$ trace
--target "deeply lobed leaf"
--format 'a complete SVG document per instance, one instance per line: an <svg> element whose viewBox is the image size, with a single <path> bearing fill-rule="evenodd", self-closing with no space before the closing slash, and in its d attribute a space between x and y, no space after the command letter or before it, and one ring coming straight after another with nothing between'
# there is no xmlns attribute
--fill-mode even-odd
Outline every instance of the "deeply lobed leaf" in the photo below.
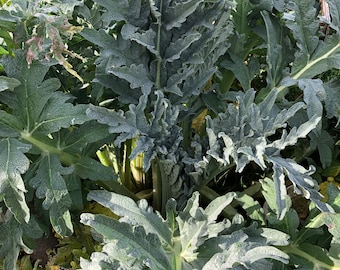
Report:
<svg viewBox="0 0 340 270"><path fill-rule="evenodd" d="M292 160L284 159L279 156L281 150L285 149L287 146L296 144L298 139L305 137L319 124L320 117L313 116L310 120L302 124L298 128L292 127L288 135L284 128L287 126L287 121L295 115L297 111L304 107L303 103L296 103L287 110L278 111L274 103L278 91L273 91L268 95L264 101L259 104L254 104L254 92L250 90L244 94L240 94L237 107L233 104L228 105L228 110L224 113L220 113L218 118L214 119L208 117L207 122L207 130L210 148L207 152L207 154L225 166L233 162L236 164L236 170L240 173L250 161L253 161L263 169L267 168L268 163L272 163L276 188L278 211L279 218L283 218L288 208L285 199L286 196L285 175L291 180L297 193L302 192L306 198L311 199L322 211L332 211L332 208L321 202L322 197L317 191L317 182L310 177L311 173ZM283 130L280 140L271 141L269 136L275 133L279 129Z"/></svg>
<svg viewBox="0 0 340 270"><path fill-rule="evenodd" d="M156 235L150 234L147 235L142 227L137 227L133 228L126 224L104 216L87 214L81 214L81 222L92 227L99 233L103 235L105 239L110 240L121 249L125 249L128 256L135 259L137 264L143 267L148 267L152 269L171 269L170 262L163 250L159 248L160 244L159 240Z"/></svg>
<svg viewBox="0 0 340 270"><path fill-rule="evenodd" d="M25 199L25 194L27 191L22 176L29 167L29 159L23 154L29 151L31 145L24 144L16 139L12 138L8 138L0 140L0 188L1 200L4 200L6 205L14 215L14 216L19 223L28 223L30 216L30 212Z"/></svg>
<svg viewBox="0 0 340 270"><path fill-rule="evenodd" d="M160 217L153 213L144 200L139 202L139 207L130 199L120 195L103 191L92 191L88 199L93 199L108 207L121 216L120 221L101 215L81 214L81 222L91 227L103 237L103 250L92 254L90 260L82 259L81 265L84 270L90 267L118 267L118 265L123 269L139 269L146 266L157 269L210 269L214 267L233 270L236 265L242 265L247 269L260 269L260 264L270 270L271 263L266 259L272 259L287 263L288 256L281 251L270 245L279 245L284 246L288 244L288 236L284 233L268 228L257 228L255 223L244 229L239 218L234 217L233 224L229 220L217 221L218 215L224 207L230 204L235 195L234 193L229 193L214 200L204 209L198 205L199 193L195 192L188 201L184 210L174 214L175 200L170 200L168 206L168 223L159 223ZM159 232L166 228L170 231L170 226L172 231L171 242L159 241L162 236Z"/></svg>
<svg viewBox="0 0 340 270"><path fill-rule="evenodd" d="M132 199L119 194L112 193L105 191L101 191L93 191L89 193L88 198L90 200L94 200L98 202L104 206L109 208L113 212L118 215L122 217L121 221L128 223L132 225L142 225L147 234L148 233L156 234L164 243L171 245L170 233L169 229L162 218L158 215L152 212L152 208L147 206L147 202L143 200L136 204Z"/></svg>
<svg viewBox="0 0 340 270"><path fill-rule="evenodd" d="M39 166L34 177L30 179L30 184L36 191L36 196L39 198L44 199L42 205L45 210L49 210L50 221L55 231L62 236L70 236L73 232L73 227L69 210L71 204L71 200L63 175L71 174L73 170L72 166L68 168L61 166L58 156L46 154L48 155L43 156L39 163Z"/></svg>

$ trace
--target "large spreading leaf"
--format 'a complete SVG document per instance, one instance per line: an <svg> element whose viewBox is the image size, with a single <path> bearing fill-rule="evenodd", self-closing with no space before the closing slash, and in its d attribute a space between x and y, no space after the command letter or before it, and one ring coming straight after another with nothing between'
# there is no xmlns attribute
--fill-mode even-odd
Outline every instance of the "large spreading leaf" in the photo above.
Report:
<svg viewBox="0 0 340 270"><path fill-rule="evenodd" d="M79 153L86 150L86 146L92 143L98 143L99 147L101 142L106 140L109 137L108 128L106 125L102 125L94 121L89 121L79 126L76 126L69 130L67 129L63 129L58 133L53 136L56 141L56 143L61 150L71 153L75 152ZM97 149L93 150L96 151Z"/></svg>
<svg viewBox="0 0 340 270"><path fill-rule="evenodd" d="M55 155L46 154L42 158L40 162L35 176L30 180L30 184L36 191L36 196L44 200L42 205L45 210L49 210L50 220L55 231L62 236L70 236L73 232L73 227L69 210L72 202L63 176L72 173L73 169L72 167L63 167L60 163L60 159Z"/></svg>
<svg viewBox="0 0 340 270"><path fill-rule="evenodd" d="M29 167L29 159L23 154L29 151L31 145L24 144L16 139L12 138L9 138L0 140L0 188L1 199L4 200L6 205L13 214L17 221L20 223L28 222L30 218L30 212L25 200L25 196L26 188L22 176L27 170Z"/></svg>
<svg viewBox="0 0 340 270"><path fill-rule="evenodd" d="M15 88L12 92L3 93L2 101L13 109L13 114L18 120L14 121L20 123L20 130L25 129L28 133L42 132L46 135L59 130L62 128L66 128L72 125L84 123L88 119L85 114L86 105L79 105L73 106L70 102L71 97L60 92L56 91L60 86L60 81L56 78L44 79L49 67L38 62L34 62L29 67L22 51L16 51L16 58L7 57L2 60L4 66L8 77L18 80L21 84Z"/></svg>
<svg viewBox="0 0 340 270"><path fill-rule="evenodd" d="M67 102L70 98L69 96L56 92L49 98L49 99L45 105L42 112L36 120L33 132L42 132L45 134L53 133L63 128L67 128L73 125L81 124L88 120L85 114L85 111L88 105L77 105L75 106ZM63 108L62 110L59 108Z"/></svg>
<svg viewBox="0 0 340 270"><path fill-rule="evenodd" d="M33 250L27 246L27 245L24 241L27 237L32 238L38 238L42 236L42 231L39 227L36 220L32 218L28 223L20 224L9 211L3 213L3 220L1 220L0 229L0 257L5 258L3 264L4 270L10 270L17 269L17 259L21 250L28 254L32 254Z"/></svg>
<svg viewBox="0 0 340 270"><path fill-rule="evenodd" d="M273 244L285 246L288 244L288 235L279 231L271 229L258 229L253 225L247 228L234 230L228 235L222 235L206 240L204 244L199 248L198 259L203 262L197 265L195 269L235 269L235 267L242 265L241 269L272 269L272 263L265 258L270 258L287 263L288 256L275 247L267 245Z"/></svg>
<svg viewBox="0 0 340 270"><path fill-rule="evenodd" d="M296 52L295 59L292 69L293 78L311 78L318 74L330 69L339 67L339 57L340 45L338 37L339 33L326 37L324 41L320 39L318 32L319 30L319 23L316 17L316 12L313 1L305 0L303 1L296 2L291 5L293 11L286 15L286 25L291 29L300 51Z"/></svg>
<svg viewBox="0 0 340 270"><path fill-rule="evenodd" d="M214 255L211 259L203 268L204 270L213 269L235 269L233 265L241 265L247 269L254 269L259 270L264 269L271 270L273 265L264 259L271 259L280 261L286 263L288 262L289 256L275 247L270 247L260 246L256 243L234 243L228 250L222 253L218 253Z"/></svg>
<svg viewBox="0 0 340 270"><path fill-rule="evenodd" d="M23 128L30 130L34 128L35 121L40 114L45 104L53 92L61 86L57 79L51 79L45 82L42 81L49 68L36 62L29 68L24 55L22 51L16 51L16 58L6 57L2 61L8 77L17 79L21 84L11 93L4 93L6 94L2 101L15 110L13 114L18 118L21 123Z"/></svg>
<svg viewBox="0 0 340 270"><path fill-rule="evenodd" d="M146 266L156 269L210 269L215 266L219 269L232 269L236 265L242 265L247 269L260 269L261 264L267 270L272 264L268 259L272 259L287 263L288 256L272 245L287 246L289 236L277 230L266 228L258 228L255 223L244 229L244 220L240 215L236 215L232 222L226 219L218 221L219 215L224 208L229 205L235 196L234 192L216 198L204 209L199 206L199 193L195 192L188 201L183 211L176 212L176 201L173 199L168 202L167 209L168 218L166 223L148 207L146 201L142 200L137 205L132 200L121 195L104 191L92 191L87 199L93 199L108 207L121 217L119 221L102 215L81 214L81 222L91 227L103 237L103 250L99 252L94 252L89 260L81 259L81 265L82 269L96 268L102 268L139 269ZM170 242L159 241L165 228L167 234L172 231Z"/></svg>
<svg viewBox="0 0 340 270"><path fill-rule="evenodd" d="M278 217L283 218L288 208L285 198L287 194L285 182L285 175L291 180L297 193L302 192L305 197L314 201L319 208L324 211L332 211L331 208L321 201L322 197L317 191L317 183L311 176L313 169L307 170L292 160L286 159L279 156L281 150L283 150L288 146L296 144L299 138L303 138L316 128L321 118L316 115L311 116L309 120L297 127L292 127L288 133L285 129L288 120L292 118L296 113L304 107L303 103L296 103L287 109L279 110L274 104L278 91L273 91L259 104L254 103L255 96L253 91L249 90L244 94L240 93L237 107L233 104L228 105L228 110L224 113L220 113L218 118L212 119L208 116L207 127L207 132L209 139L209 144L210 148L207 152L207 154L225 166L234 162L236 165L236 170L241 172L250 161L253 161L263 169L268 168L268 162L272 164L274 174L277 205L278 205ZM270 136L275 133L277 129L283 129L280 138L271 142Z"/></svg>
<svg viewBox="0 0 340 270"><path fill-rule="evenodd" d="M104 245L101 252L95 252L91 254L90 260L85 259L80 257L80 265L83 270L90 269L101 269L105 268L110 269L135 270L141 269L146 266L141 262L136 260L135 257L130 254L129 255L129 251L121 248L114 243L111 242Z"/></svg>
<svg viewBox="0 0 340 270"><path fill-rule="evenodd" d="M138 202L138 204L132 200L132 199L119 194L112 193L105 191L91 191L88 195L88 200L94 200L98 202L104 206L109 208L112 212L122 217L121 222L125 222L134 225L142 225L146 233L152 233L157 235L161 240L170 245L171 244L170 233L168 226L164 224L164 220L158 215L150 211L150 209L147 204L144 200Z"/></svg>
<svg viewBox="0 0 340 270"><path fill-rule="evenodd" d="M0 136L3 137L17 137L19 134L19 129L20 131L22 125L21 124L19 120L14 116L2 110L0 110Z"/></svg>
<svg viewBox="0 0 340 270"><path fill-rule="evenodd" d="M180 212L176 220L177 221L180 234L180 238L182 249L181 255L187 262L194 261L196 257L197 259L199 247L206 241L204 240L217 236L225 227L225 223L216 224L216 220L218 216L225 207L231 203L235 194L233 193L228 193L227 195L219 197L214 200L207 206L205 210L199 207L199 193L195 192L192 197L188 201L184 210Z"/></svg>
<svg viewBox="0 0 340 270"><path fill-rule="evenodd" d="M112 169L113 168L106 167L96 160L92 158L84 156L84 157L79 158L74 164L75 171L80 177L84 179L88 179L96 181L98 180L105 181L111 181L116 183L114 184L121 185L116 181L117 179L117 175L115 175Z"/></svg>
<svg viewBox="0 0 340 270"><path fill-rule="evenodd" d="M273 89L282 79L283 74L286 67L291 60L290 55L290 47L289 41L286 30L281 25L278 18L271 15L266 11L263 11L262 14L265 24L267 33L267 54L268 72L268 76L267 80L269 84L270 89Z"/></svg>
<svg viewBox="0 0 340 270"><path fill-rule="evenodd" d="M127 224L101 215L83 214L81 216L81 222L86 225L89 225L104 237L108 243L112 242L111 249L113 244L121 249L125 250L127 255L135 262L133 263L141 266L139 267L148 267L152 269L171 269L170 262L164 251L160 247L160 242L156 235L152 234L146 234L143 227L134 227L134 228ZM112 262L117 255L113 253L113 257L109 258ZM110 244L104 248L109 250ZM95 260L96 253L93 256ZM110 254L112 252L106 251Z"/></svg>

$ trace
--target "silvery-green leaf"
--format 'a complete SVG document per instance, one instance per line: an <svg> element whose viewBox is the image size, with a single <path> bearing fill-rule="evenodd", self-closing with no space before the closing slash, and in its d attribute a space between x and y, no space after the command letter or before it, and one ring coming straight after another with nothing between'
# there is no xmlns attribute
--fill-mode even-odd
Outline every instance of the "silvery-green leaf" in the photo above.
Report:
<svg viewBox="0 0 340 270"><path fill-rule="evenodd" d="M140 88L141 88L142 92L142 93L147 95L150 93L154 83L149 79L149 75L146 70L144 66L132 64L131 66L127 67L128 66L122 67L112 67L108 72L113 74L129 82L130 84L131 89Z"/></svg>
<svg viewBox="0 0 340 270"><path fill-rule="evenodd" d="M171 62L181 57L181 53L187 49L190 45L201 38L201 34L197 31L194 31L186 33L184 37L170 43L168 47L166 48L165 52L165 56L164 56L166 61Z"/></svg>
<svg viewBox="0 0 340 270"><path fill-rule="evenodd" d="M74 105L69 102L72 97L60 92L55 91L60 88L60 81L56 78L44 79L49 67L39 62L34 62L29 67L22 51L17 51L15 59L5 58L3 62L7 75L21 82L21 84L14 89L13 92L4 94L3 100L9 107L14 108L13 114L18 120L26 131L31 133L38 132L43 133L47 135L63 128L67 128L72 125L81 124L88 120L85 114L86 105Z"/></svg>
<svg viewBox="0 0 340 270"><path fill-rule="evenodd" d="M176 2L175 1L173 5L167 7L163 15L164 17L165 25L167 30L170 30L175 27L180 27L194 11L195 11L199 4L203 2L202 0L195 1L191 0L187 0L187 1L180 2Z"/></svg>
<svg viewBox="0 0 340 270"><path fill-rule="evenodd" d="M30 180L30 184L36 191L36 196L39 198L44 199L42 205L45 210L49 210L50 219L54 229L57 233L63 236L70 236L73 232L73 227L69 210L72 203L63 175L67 175L73 172L73 167L63 167L60 163L58 156L48 154L43 156L38 168L35 176Z"/></svg>
<svg viewBox="0 0 340 270"><path fill-rule="evenodd" d="M115 175L113 169L105 166L96 160L92 158L84 156L80 158L79 158L74 165L75 172L82 178L85 179L89 179L95 181L108 181L113 182L118 185L120 185L117 181L117 175Z"/></svg>
<svg viewBox="0 0 340 270"><path fill-rule="evenodd" d="M14 137L18 136L20 130L21 131L23 127L23 126L21 122L14 116L2 110L0 110L0 136L3 137Z"/></svg>
<svg viewBox="0 0 340 270"><path fill-rule="evenodd" d="M311 118L315 115L322 117L323 113L323 108L322 101L324 101L326 94L323 85L322 81L318 79L301 79L299 80L298 81L298 85L303 91L304 102L307 104L307 114L309 118ZM320 122L314 132L318 136L320 136L322 126L321 122Z"/></svg>
<svg viewBox="0 0 340 270"><path fill-rule="evenodd" d="M326 95L325 100L325 108L327 115L328 118L336 117L338 120L337 126L340 122L340 89L339 80L333 80L323 84L325 91Z"/></svg>
<svg viewBox="0 0 340 270"><path fill-rule="evenodd" d="M122 221L126 222L132 225L138 225L143 226L147 233L152 233L158 235L159 238L169 244L170 244L170 232L161 217L150 211L150 210L145 201L140 202L138 206L132 199L119 194L107 192L108 191L101 191L91 191L88 195L88 200L94 200L98 202L104 206L109 208L113 212L123 218ZM141 207L143 205L146 207Z"/></svg>
<svg viewBox="0 0 340 270"><path fill-rule="evenodd" d="M264 20L266 26L267 36L267 55L266 59L268 66L268 81L270 89L275 88L282 79L283 71L291 59L290 60L289 42L287 38L287 33L280 23L278 18L273 16L266 11L262 11L261 14Z"/></svg>
<svg viewBox="0 0 340 270"><path fill-rule="evenodd" d="M334 212L333 208L322 201L323 196L316 190L318 186L316 181L311 176L315 168L311 167L307 170L303 167L294 161L289 159L285 159L281 157L276 157L272 156L267 158L273 165L274 173L273 177L276 184L276 194L281 197L277 197L278 209L278 216L281 220L284 216L284 212L288 209L284 202L285 201L284 197L286 196L286 188L283 182L286 175L292 183L294 187L294 191L298 194L302 194L308 199L314 202L318 208L322 211L327 212Z"/></svg>
<svg viewBox="0 0 340 270"><path fill-rule="evenodd" d="M2 76L0 76L0 92L2 91L9 90L13 90L13 89L21 84L18 80L13 78Z"/></svg>
<svg viewBox="0 0 340 270"><path fill-rule="evenodd" d="M3 265L4 269L16 269L17 265L17 262L19 254L22 250L28 254L32 253L34 251L28 247L24 242L25 235L25 229L26 229L25 225L18 222L16 218L8 211L7 211L4 216L5 221L0 223L0 257L4 259ZM29 225L33 226L33 222Z"/></svg>
<svg viewBox="0 0 340 270"><path fill-rule="evenodd" d="M170 262L163 249L159 248L160 242L156 235L152 234L146 234L145 230L141 227L133 227L128 224L120 222L105 216L85 213L81 215L81 222L86 225L90 226L105 238L107 242L114 241L117 246L123 250L124 248L129 256L137 259L141 267L148 267L152 269L170 269Z"/></svg>
<svg viewBox="0 0 340 270"><path fill-rule="evenodd" d="M4 200L7 207L13 214L16 220L20 223L27 223L30 218L30 212L25 199L25 194L27 191L22 176L29 168L29 159L23 154L28 152L31 147L30 145L24 144L16 139L12 138L9 138L0 140L0 188L1 200Z"/></svg>
<svg viewBox="0 0 340 270"><path fill-rule="evenodd" d="M295 60L292 69L292 74L294 79L305 78L312 78L316 75L320 74L325 71L339 66L339 55L340 45L338 41L338 32L333 35L328 36L323 40L319 38L319 20L317 17L317 13L313 2L306 0L294 2L291 7L290 16L283 16L286 20L286 24L291 30L295 39L296 39L299 51L295 53Z"/></svg>

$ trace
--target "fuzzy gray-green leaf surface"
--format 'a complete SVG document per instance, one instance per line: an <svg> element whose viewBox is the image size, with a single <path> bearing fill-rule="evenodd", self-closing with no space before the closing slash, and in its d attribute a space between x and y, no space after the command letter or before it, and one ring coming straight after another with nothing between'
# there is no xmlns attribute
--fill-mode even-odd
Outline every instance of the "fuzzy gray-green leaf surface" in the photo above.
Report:
<svg viewBox="0 0 340 270"><path fill-rule="evenodd" d="M156 235L152 234L146 234L143 227L133 227L130 225L101 215L83 214L81 216L81 222L92 227L105 238L107 242L111 241L120 248L125 250L128 256L135 260L134 264L140 265L140 267L148 267L152 269L171 269L170 262L163 249L159 249L160 242Z"/></svg>
<svg viewBox="0 0 340 270"><path fill-rule="evenodd" d="M1 151L0 160L0 188L1 200L4 200L6 205L13 214L16 220L20 223L27 223L30 218L30 212L25 199L25 194L27 191L22 176L29 168L29 160L24 153L28 152L30 148L30 145L24 144L16 139L12 138L0 139L0 153Z"/></svg>

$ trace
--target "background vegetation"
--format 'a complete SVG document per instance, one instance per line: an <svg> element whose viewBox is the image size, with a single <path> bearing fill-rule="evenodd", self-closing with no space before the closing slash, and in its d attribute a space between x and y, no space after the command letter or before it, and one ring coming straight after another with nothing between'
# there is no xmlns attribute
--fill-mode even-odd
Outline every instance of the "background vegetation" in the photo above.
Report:
<svg viewBox="0 0 340 270"><path fill-rule="evenodd" d="M339 155L340 83L339 79L340 55L340 4L335 0L270 1L244 0L189 0L185 1L153 0L37 1L13 0L1 1L0 20L0 255L5 269L139 269L340 269L340 166Z"/></svg>

